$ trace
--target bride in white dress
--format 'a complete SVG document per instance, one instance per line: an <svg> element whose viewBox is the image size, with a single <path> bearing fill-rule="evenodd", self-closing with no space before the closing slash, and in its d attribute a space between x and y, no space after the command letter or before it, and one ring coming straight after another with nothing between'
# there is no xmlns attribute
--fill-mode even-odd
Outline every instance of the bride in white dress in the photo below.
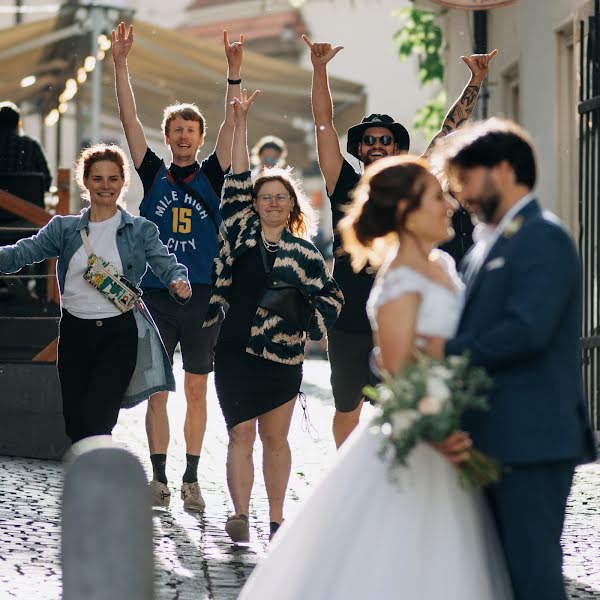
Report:
<svg viewBox="0 0 600 600"><path fill-rule="evenodd" d="M279 529L268 555L252 573L238 600L388 600L509 600L513 597L496 533L480 490L468 492L462 487L452 461L458 462L469 441L465 434L458 434L437 450L423 442L412 451L406 467L398 467L394 478L390 477L390 464L380 457L381 435L379 428L368 425L357 429L343 446L331 470L318 482L297 514ZM368 168L357 189L351 211L343 228L344 243L358 268L378 245L389 254L371 293L368 309L380 354L380 364L387 372L396 373L411 356L419 335L449 338L457 327L462 301L462 286L450 256L431 248L448 237L450 207L436 178L429 173L425 162L407 156L382 159Z"/></svg>

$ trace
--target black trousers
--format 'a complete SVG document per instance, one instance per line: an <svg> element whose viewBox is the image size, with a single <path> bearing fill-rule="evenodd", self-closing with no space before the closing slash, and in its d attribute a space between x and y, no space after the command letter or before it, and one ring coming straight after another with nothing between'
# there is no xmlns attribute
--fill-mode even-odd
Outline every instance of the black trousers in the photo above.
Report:
<svg viewBox="0 0 600 600"><path fill-rule="evenodd" d="M132 311L112 318L98 320L77 318L63 310L60 325L58 355L58 372L62 391L63 411L66 432L73 443L83 438L95 435L110 435L116 423L123 396L133 374L137 357L137 327Z"/></svg>

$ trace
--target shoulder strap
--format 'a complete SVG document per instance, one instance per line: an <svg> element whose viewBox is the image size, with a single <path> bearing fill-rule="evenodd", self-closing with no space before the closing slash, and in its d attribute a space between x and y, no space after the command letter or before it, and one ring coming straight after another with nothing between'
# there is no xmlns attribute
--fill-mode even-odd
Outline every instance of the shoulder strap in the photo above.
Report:
<svg viewBox="0 0 600 600"><path fill-rule="evenodd" d="M212 222L218 239L221 235L220 228L215 215L214 211L199 193L199 192L180 179L175 176L170 168L169 173L179 187L188 194L200 203Z"/></svg>
<svg viewBox="0 0 600 600"><path fill-rule="evenodd" d="M80 230L80 235L82 239L84 247L89 257L93 254L93 253L86 230L84 228Z"/></svg>

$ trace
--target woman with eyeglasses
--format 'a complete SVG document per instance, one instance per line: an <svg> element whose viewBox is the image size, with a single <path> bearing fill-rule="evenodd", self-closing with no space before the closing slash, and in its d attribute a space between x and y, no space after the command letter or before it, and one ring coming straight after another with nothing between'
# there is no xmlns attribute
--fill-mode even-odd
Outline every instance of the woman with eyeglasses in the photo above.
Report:
<svg viewBox="0 0 600 600"><path fill-rule="evenodd" d="M270 538L283 522L283 505L291 467L291 454L287 437L295 404L300 392L306 338L319 339L326 334L341 310L343 297L317 249L308 240L316 226L314 212L289 170L273 169L263 172L253 185L250 173L246 133L248 111L259 92L248 96L244 89L241 99L234 99L235 129L232 153L232 174L226 177L222 198L221 211L226 232L217 261L213 294L204 326L210 326L219 320L223 307L227 310L215 351L215 379L217 394L229 433L227 479L235 513L227 520L225 529L234 542L249 542L248 518L254 475L253 448L258 430L263 446L263 472L269 503Z"/></svg>

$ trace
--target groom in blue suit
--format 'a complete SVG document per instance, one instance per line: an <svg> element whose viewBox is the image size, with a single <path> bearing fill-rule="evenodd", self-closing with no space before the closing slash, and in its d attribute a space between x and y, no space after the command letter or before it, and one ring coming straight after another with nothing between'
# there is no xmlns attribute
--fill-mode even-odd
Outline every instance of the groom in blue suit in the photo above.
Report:
<svg viewBox="0 0 600 600"><path fill-rule="evenodd" d="M532 192L537 174L532 142L527 134L512 122L492 119L453 135L442 149L446 170L451 185L480 220L478 240L461 265L466 285L465 304L456 337L446 342L444 349L430 340L431 354L458 355L468 351L473 363L486 368L494 382L489 411L466 413L463 425L477 448L501 461L508 469L501 481L487 488L486 492L506 556L516 600L566 600L562 570L561 532L575 465L595 458L595 443L587 419L582 386L580 359L581 309L581 269L576 247L564 226L556 216L542 209Z"/></svg>

